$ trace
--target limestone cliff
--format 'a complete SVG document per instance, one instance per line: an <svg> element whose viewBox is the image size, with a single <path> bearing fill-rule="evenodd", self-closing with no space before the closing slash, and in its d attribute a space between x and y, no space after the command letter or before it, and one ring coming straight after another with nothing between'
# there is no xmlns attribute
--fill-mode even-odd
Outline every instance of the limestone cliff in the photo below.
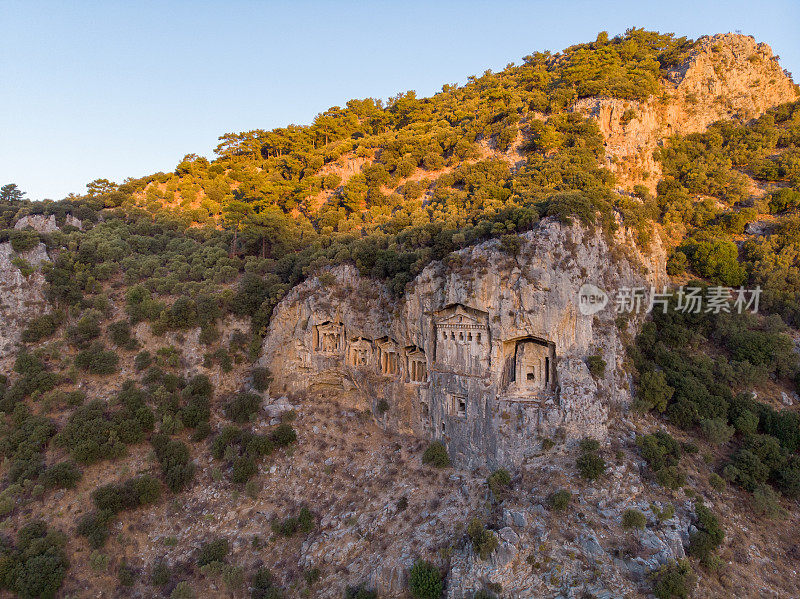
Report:
<svg viewBox="0 0 800 599"><path fill-rule="evenodd" d="M642 184L654 190L660 176L660 166L653 156L653 152L668 136L702 131L713 122L725 119L744 121L757 117L768 108L797 99L797 87L783 69L767 44L757 42L750 36L731 34L719 34L702 37L688 59L679 67L671 71L662 83L663 95L641 102L601 97L584 98L576 103L574 110L595 119L605 140L607 166L615 173L622 188L630 189L637 184Z"/></svg>
<svg viewBox="0 0 800 599"><path fill-rule="evenodd" d="M13 249L10 243L0 243L0 361L13 357L17 343L20 339L21 332L28 320L50 310L43 295L44 277L40 267L41 263L49 260L44 244L39 244L31 250L18 254ZM26 276L17 265L12 262L15 257L22 258L34 271Z"/></svg>
<svg viewBox="0 0 800 599"><path fill-rule="evenodd" d="M612 293L626 287L660 285L665 279L663 250L657 238L645 254L635 246L633 233L621 229L610 239L600 231L546 219L534 230L524 235L518 255L505 253L496 239L455 253L444 263L432 263L409 286L403 299L393 299L380 283L360 277L353 267L340 267L308 280L291 291L275 310L264 345L262 361L274 374L272 393L323 392L380 414L386 427L444 441L456 463L465 466L508 466L520 463L544 437L605 436L609 406L628 401L627 379L621 367L622 347L613 302L596 314L583 315L578 305L579 288L587 281ZM608 364L604 376L592 377L585 360L590 355L598 355Z"/></svg>

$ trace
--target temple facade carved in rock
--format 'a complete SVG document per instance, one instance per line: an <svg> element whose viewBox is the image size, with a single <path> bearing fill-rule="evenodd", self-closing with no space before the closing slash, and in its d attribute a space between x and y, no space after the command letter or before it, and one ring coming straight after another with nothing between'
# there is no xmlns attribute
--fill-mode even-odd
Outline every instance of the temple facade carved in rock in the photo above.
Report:
<svg viewBox="0 0 800 599"><path fill-rule="evenodd" d="M311 401L335 401L359 410L370 410L382 427L445 443L455 464L464 467L509 467L540 451L545 438L579 439L585 436L603 437L607 432L609 405L630 400L627 376L618 367L624 351L614 310L586 316L578 309L579 290L589 271L608 288L663 284L666 253L656 242L654 254L636 254L634 231L620 230L627 253L612 253L604 233L546 219L536 230L526 234L520 252L513 260L493 241L458 251L457 268L443 263L429 265L407 287L402 297L393 296L385 285L360 275L353 265L329 269L325 284L313 276L292 290L274 309L261 362L274 374L270 394L307 394ZM603 378L592 376L586 363L589 355L600 355L609 365Z"/></svg>

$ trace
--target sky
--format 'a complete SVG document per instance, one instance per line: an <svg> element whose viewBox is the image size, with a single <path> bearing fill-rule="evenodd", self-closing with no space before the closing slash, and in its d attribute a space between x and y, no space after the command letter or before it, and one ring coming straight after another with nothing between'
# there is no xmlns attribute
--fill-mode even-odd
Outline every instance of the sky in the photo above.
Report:
<svg viewBox="0 0 800 599"><path fill-rule="evenodd" d="M0 185L13 181L33 199L61 199L71 192L84 194L86 183L99 177L117 181L173 169L186 153L212 157L220 135L231 132L310 123L318 113L353 98L384 98L412 89L420 96L432 95L446 83L464 84L468 76L501 69L536 50L558 51L570 45L594 40L600 30L614 35L634 26L691 37L740 30L770 44L785 68L800 75L800 4L799 0L710 2L702 0L661 2L600 0L586 1L396 2L296 1L291 2L199 1L0 1Z"/></svg>

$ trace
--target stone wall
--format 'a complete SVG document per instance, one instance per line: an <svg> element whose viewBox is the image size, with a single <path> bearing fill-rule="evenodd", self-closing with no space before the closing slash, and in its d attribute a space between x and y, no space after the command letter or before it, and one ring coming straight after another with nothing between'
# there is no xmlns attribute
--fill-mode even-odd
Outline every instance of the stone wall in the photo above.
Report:
<svg viewBox="0 0 800 599"><path fill-rule="evenodd" d="M525 236L518 256L504 254L496 240L456 252L446 263L432 263L409 286L403 299L393 299L381 283L361 277L353 266L332 268L324 278L313 277L292 290L275 309L260 361L275 375L271 393L310 393L316 402L334 398L360 409L372 409L389 428L445 442L454 461L464 467L516 465L546 438L561 435L571 438L605 435L609 406L629 400L627 378L622 368L622 346L613 303L595 315L583 315L578 307L578 289L588 281L612 293L620 287L664 284L664 252L657 235L646 254L636 248L631 232L621 230L610 241L601 233L547 219ZM600 355L609 366L599 380L590 375L585 359L590 355Z"/></svg>

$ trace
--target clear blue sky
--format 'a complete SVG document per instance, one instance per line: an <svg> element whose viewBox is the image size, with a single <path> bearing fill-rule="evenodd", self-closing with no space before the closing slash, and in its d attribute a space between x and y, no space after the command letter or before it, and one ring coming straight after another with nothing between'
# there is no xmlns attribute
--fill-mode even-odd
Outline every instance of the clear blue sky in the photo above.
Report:
<svg viewBox="0 0 800 599"><path fill-rule="evenodd" d="M438 91L443 83L464 83L467 77L489 68L497 70L535 50L559 50L571 44L592 40L601 29L616 35L633 25L691 36L739 30L771 45L785 68L800 75L800 3L796 0L767 2L643 1L455 2L241 2L53 1L0 1L0 184L15 182L33 199L59 199L70 192L83 193L86 182L102 176L116 181L172 168L190 151L211 157L219 135L228 132L310 122L317 113L355 97L385 98L411 88L424 97Z"/></svg>

